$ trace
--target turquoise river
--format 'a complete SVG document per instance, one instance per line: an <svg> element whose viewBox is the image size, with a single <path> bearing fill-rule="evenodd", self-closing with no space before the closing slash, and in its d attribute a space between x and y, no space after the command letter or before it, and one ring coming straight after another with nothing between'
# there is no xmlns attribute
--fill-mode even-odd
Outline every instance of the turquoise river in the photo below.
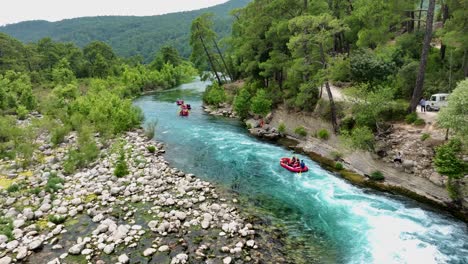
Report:
<svg viewBox="0 0 468 264"><path fill-rule="evenodd" d="M309 167L309 172L301 174L292 174L279 166L279 157L290 156L294 153L281 146L259 140L249 135L246 130L239 121L206 115L203 111L201 97L207 83L198 80L174 89L140 97L134 103L143 110L146 122L157 121L156 139L166 144L166 158L173 166L196 175L203 179L235 190L243 197L254 202L254 206L275 216L277 222L280 222L290 236L302 237L311 243L320 243L327 246L336 263L468 263L468 234L467 225L445 213L428 208L421 204L400 196L392 195L356 187L322 168L307 157L301 156ZM175 101L178 97L193 106L189 117L178 117ZM301 249L306 251L315 245ZM301 252L305 257L309 252Z"/></svg>

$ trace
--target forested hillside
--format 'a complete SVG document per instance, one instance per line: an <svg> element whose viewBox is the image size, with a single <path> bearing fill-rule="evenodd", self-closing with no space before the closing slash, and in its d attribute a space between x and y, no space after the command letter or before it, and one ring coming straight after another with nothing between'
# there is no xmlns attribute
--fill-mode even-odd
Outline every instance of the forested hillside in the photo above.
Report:
<svg viewBox="0 0 468 264"><path fill-rule="evenodd" d="M215 25L215 31L221 36L230 35L232 18L228 13L233 9L245 6L250 0L232 0L226 3L212 7L194 11L176 13L154 16L143 17L127 16L115 16L89 17L69 19L56 22L38 21L29 21L0 27L0 31L12 36L26 43L35 42L45 37L49 37L56 41L65 42L72 42L82 47L95 40L103 41L111 46L119 56L127 57L136 56L143 56L145 62L151 61L158 50L165 45L175 46L182 56L187 58L190 53L189 40L190 22L202 13L210 12L214 13Z"/></svg>

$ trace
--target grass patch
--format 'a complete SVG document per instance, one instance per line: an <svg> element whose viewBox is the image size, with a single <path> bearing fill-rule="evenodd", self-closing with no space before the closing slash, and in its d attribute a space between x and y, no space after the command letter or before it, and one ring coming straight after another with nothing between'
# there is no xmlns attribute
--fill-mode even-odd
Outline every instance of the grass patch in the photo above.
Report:
<svg viewBox="0 0 468 264"><path fill-rule="evenodd" d="M13 239L13 233L12 235L13 227L13 223L11 219L9 218L4 217L0 217L0 234L6 235L10 240Z"/></svg>
<svg viewBox="0 0 468 264"><path fill-rule="evenodd" d="M283 133L285 133L286 129L286 125L282 122L281 121L278 127L278 132Z"/></svg>
<svg viewBox="0 0 468 264"><path fill-rule="evenodd" d="M73 226L79 223L79 220L75 218L71 219L70 219L66 221L65 221L64 225L68 227L71 226Z"/></svg>
<svg viewBox="0 0 468 264"><path fill-rule="evenodd" d="M432 136L428 133L423 133L421 136L421 141L424 141L430 138Z"/></svg>
<svg viewBox="0 0 468 264"><path fill-rule="evenodd" d="M35 188L29 190L30 193L35 195L39 195L39 193L43 190L39 187L35 187Z"/></svg>
<svg viewBox="0 0 468 264"><path fill-rule="evenodd" d="M385 178L382 172L380 171L373 171L370 175L370 179L376 181L383 181Z"/></svg>
<svg viewBox="0 0 468 264"><path fill-rule="evenodd" d="M303 126L299 126L295 128L294 133L300 136L304 136L303 137L307 136L307 132L305 128Z"/></svg>
<svg viewBox="0 0 468 264"><path fill-rule="evenodd" d="M152 145L148 146L145 148L151 153L155 153L156 151L156 147Z"/></svg>
<svg viewBox="0 0 468 264"><path fill-rule="evenodd" d="M411 124L415 122L418 118L416 113L414 112L412 113L411 113L405 116L405 121L407 124Z"/></svg>
<svg viewBox="0 0 468 264"><path fill-rule="evenodd" d="M65 222L67 217L66 216L54 215L49 215L48 217L48 221L53 223L57 225L60 224L64 223Z"/></svg>
<svg viewBox="0 0 468 264"><path fill-rule="evenodd" d="M343 164L339 162L336 162L335 165L335 169L339 170L343 170L344 168Z"/></svg>
<svg viewBox="0 0 468 264"><path fill-rule="evenodd" d="M35 223L37 226L39 230L44 230L48 229L48 225L49 221L47 220L48 219L42 218L40 219Z"/></svg>
<svg viewBox="0 0 468 264"><path fill-rule="evenodd" d="M192 242L196 244L200 244L203 240L203 236L197 236L193 238L192 241Z"/></svg>
<svg viewBox="0 0 468 264"><path fill-rule="evenodd" d="M89 195L85 196L84 201L84 203L89 203L94 201L97 200L98 196L99 195L92 193L94 194L87 194Z"/></svg>
<svg viewBox="0 0 468 264"><path fill-rule="evenodd" d="M17 192L20 190L21 190L22 186L21 185L16 183L13 183L6 189L8 193L12 193Z"/></svg>
<svg viewBox="0 0 468 264"><path fill-rule="evenodd" d="M426 124L424 120L420 118L418 118L412 123L416 126L424 126Z"/></svg>
<svg viewBox="0 0 468 264"><path fill-rule="evenodd" d="M324 129L320 129L322 130L319 130L317 134L318 138L319 138L323 140L328 140L330 135L329 134L328 130Z"/></svg>
<svg viewBox="0 0 468 264"><path fill-rule="evenodd" d="M115 176L120 178L125 176L129 174L127 163L125 159L125 153L122 148L115 168L114 173Z"/></svg>
<svg viewBox="0 0 468 264"><path fill-rule="evenodd" d="M62 185L64 183L64 179L63 179L59 177L55 174L51 174L48 179L47 183L45 187L45 191L50 193L54 193L58 191L59 189L63 188Z"/></svg>
<svg viewBox="0 0 468 264"><path fill-rule="evenodd" d="M33 172L29 170L30 171L26 171L19 173L19 176L29 177L33 176Z"/></svg>
<svg viewBox="0 0 468 264"><path fill-rule="evenodd" d="M0 187L4 189L6 189L15 182L13 181L15 180L7 178L6 176L0 175Z"/></svg>

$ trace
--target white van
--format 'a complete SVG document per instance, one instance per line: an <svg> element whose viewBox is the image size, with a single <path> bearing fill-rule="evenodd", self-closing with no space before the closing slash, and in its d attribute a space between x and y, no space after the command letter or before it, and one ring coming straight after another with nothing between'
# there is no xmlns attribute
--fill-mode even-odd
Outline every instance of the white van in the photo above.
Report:
<svg viewBox="0 0 468 264"><path fill-rule="evenodd" d="M443 107L447 106L447 102L448 100L449 94L445 93L438 93L440 94L435 94L431 96L429 100L426 101L426 111L436 111L440 110L441 107Z"/></svg>

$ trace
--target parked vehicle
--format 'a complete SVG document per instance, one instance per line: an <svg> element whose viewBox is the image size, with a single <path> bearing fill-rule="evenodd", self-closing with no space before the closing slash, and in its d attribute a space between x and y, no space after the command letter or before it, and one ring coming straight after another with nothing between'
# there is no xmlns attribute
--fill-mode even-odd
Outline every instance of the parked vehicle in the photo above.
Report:
<svg viewBox="0 0 468 264"><path fill-rule="evenodd" d="M438 93L440 94L435 94L431 96L429 100L426 101L426 111L439 111L441 107L443 107L447 106L447 105L449 94L445 93Z"/></svg>

